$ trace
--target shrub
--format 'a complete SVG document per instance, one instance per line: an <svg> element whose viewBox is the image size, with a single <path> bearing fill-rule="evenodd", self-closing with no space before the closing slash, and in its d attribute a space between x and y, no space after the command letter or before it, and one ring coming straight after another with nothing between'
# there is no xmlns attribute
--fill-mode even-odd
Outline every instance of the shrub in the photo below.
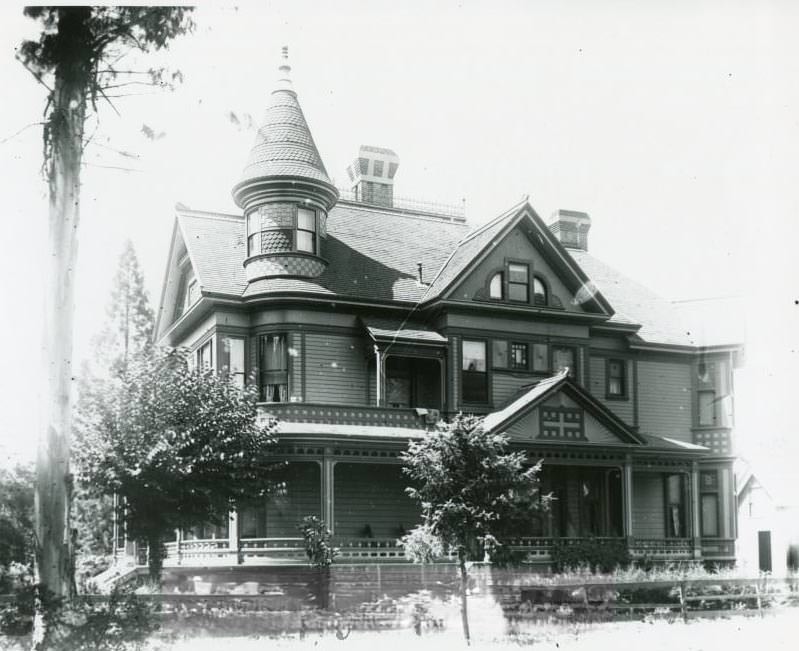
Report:
<svg viewBox="0 0 799 651"><path fill-rule="evenodd" d="M330 531L322 520L315 516L308 516L303 519L298 527L301 533L303 538L306 555L310 563L317 568L329 567L332 563L337 551L332 544L332 536Z"/></svg>
<svg viewBox="0 0 799 651"><path fill-rule="evenodd" d="M608 573L620 568L627 568L632 560L625 541L609 540L602 540L590 538L576 541L554 540L551 550L551 558L555 572L563 572L583 566L588 567L591 572L599 572Z"/></svg>

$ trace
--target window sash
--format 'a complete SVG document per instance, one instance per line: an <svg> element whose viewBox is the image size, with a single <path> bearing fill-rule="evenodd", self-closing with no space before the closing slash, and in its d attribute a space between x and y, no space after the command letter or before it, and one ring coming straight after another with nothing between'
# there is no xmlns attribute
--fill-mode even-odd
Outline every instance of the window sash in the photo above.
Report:
<svg viewBox="0 0 799 651"><path fill-rule="evenodd" d="M546 306L548 301L547 300L547 292L546 287L542 281L537 277L533 277L533 288L534 304Z"/></svg>
<svg viewBox="0 0 799 651"><path fill-rule="evenodd" d="M503 289L503 272L496 272L492 277L489 284L489 297L493 299L502 299L504 294Z"/></svg>
<svg viewBox="0 0 799 651"><path fill-rule="evenodd" d="M711 390L701 390L697 393L698 411L698 424L702 426L710 426L715 425L717 420L716 395L715 391Z"/></svg>
<svg viewBox="0 0 799 651"><path fill-rule="evenodd" d="M220 366L229 373L232 384L241 388L245 386L245 362L244 339L239 337L224 336L221 340L220 361Z"/></svg>
<svg viewBox="0 0 799 651"><path fill-rule="evenodd" d="M576 362L576 358L575 349L570 347L553 347L552 353L553 357L553 370L556 372L560 372L564 367L569 367L569 377L576 378L576 370L575 366Z"/></svg>
<svg viewBox="0 0 799 651"><path fill-rule="evenodd" d="M473 372L486 372L486 343L483 341L474 341L464 340L462 350L462 370Z"/></svg>
<svg viewBox="0 0 799 651"><path fill-rule="evenodd" d="M298 229L297 232L296 250L309 253L315 253L316 250L315 245L315 234L314 232Z"/></svg>
<svg viewBox="0 0 799 651"><path fill-rule="evenodd" d="M608 395L619 397L626 395L626 363L622 360L609 360L607 370L608 378L607 391Z"/></svg>
<svg viewBox="0 0 799 651"><path fill-rule="evenodd" d="M464 402L479 403L483 403L488 402L488 390L487 373L483 372L469 371L464 370L462 373L462 393Z"/></svg>
<svg viewBox="0 0 799 651"><path fill-rule="evenodd" d="M525 343L511 343L511 355L510 357L511 367L515 369L521 369L526 370L528 367L528 345Z"/></svg>

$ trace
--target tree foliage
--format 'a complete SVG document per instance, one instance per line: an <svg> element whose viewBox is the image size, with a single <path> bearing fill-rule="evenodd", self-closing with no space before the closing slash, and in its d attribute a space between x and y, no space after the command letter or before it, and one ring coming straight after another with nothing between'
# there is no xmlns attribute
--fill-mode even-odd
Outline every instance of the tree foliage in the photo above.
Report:
<svg viewBox="0 0 799 651"><path fill-rule="evenodd" d="M174 530L208 522L221 523L231 509L265 495L272 486L270 471L275 466L269 454L274 438L275 420L261 425L257 419L257 392L253 386L241 389L232 384L228 376L211 371L190 370L183 352L171 350L131 362L125 382L117 383L83 425L76 455L81 481L100 494L117 493L125 502L124 522L130 538L148 540L151 573L155 579L160 571L160 545L165 535Z"/></svg>
<svg viewBox="0 0 799 651"><path fill-rule="evenodd" d="M34 472L32 467L20 465L13 468L0 468L0 595L11 589L12 577L16 570L13 565L30 566L33 557Z"/></svg>
<svg viewBox="0 0 799 651"><path fill-rule="evenodd" d="M518 530L520 524L548 506L548 497L540 494L538 476L541 464L530 465L524 452L508 451L508 438L503 435L484 432L482 418L458 415L450 424L443 424L420 440L409 444L408 450L402 454L404 471L413 485L406 492L422 506L422 525L405 537L404 544L422 559L445 552L457 554L461 578L461 608L463 629L467 644L470 638L467 609L467 561L501 557L508 558L508 541Z"/></svg>

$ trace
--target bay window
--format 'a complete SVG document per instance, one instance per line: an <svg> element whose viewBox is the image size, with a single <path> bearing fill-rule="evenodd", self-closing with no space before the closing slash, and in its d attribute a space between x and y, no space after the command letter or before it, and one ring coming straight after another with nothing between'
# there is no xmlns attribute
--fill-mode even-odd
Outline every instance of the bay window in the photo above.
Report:
<svg viewBox="0 0 799 651"><path fill-rule="evenodd" d="M240 388L244 388L245 384L245 364L244 339L239 337L224 336L221 338L220 355L220 362L221 368L229 373L231 381L234 385Z"/></svg>
<svg viewBox="0 0 799 651"><path fill-rule="evenodd" d="M269 334L259 336L260 399L266 402L288 402L288 361L287 338L286 334Z"/></svg>

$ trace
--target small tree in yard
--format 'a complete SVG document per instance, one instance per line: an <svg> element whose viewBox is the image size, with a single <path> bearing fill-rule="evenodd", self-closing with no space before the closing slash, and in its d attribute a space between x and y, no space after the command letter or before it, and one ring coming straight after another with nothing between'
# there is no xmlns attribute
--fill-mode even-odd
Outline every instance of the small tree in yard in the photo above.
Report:
<svg viewBox="0 0 799 651"><path fill-rule="evenodd" d="M470 639L467 604L467 561L483 560L486 555L495 557L507 549L503 544L513 533L516 524L548 506L548 496L540 496L538 476L540 464L529 466L524 452L508 452L508 439L503 435L484 432L481 418L458 415L451 424L444 424L417 442L412 442L402 456L405 473L414 485L406 489L407 493L421 504L422 524L403 539L407 550L423 550L423 556L446 551L457 554L460 573L461 613L464 634L468 645Z"/></svg>
<svg viewBox="0 0 799 651"><path fill-rule="evenodd" d="M125 382L118 382L81 428L76 454L81 481L98 494L117 494L125 501L124 523L131 538L147 540L149 555L149 570L152 581L159 582L163 556L162 546L166 535L175 530L209 522L221 525L229 511L265 495L273 484L270 471L276 464L270 457L277 421L258 424L256 405L257 393L254 387L238 388L224 375L213 371L191 370L183 353L174 350L130 362Z"/></svg>

